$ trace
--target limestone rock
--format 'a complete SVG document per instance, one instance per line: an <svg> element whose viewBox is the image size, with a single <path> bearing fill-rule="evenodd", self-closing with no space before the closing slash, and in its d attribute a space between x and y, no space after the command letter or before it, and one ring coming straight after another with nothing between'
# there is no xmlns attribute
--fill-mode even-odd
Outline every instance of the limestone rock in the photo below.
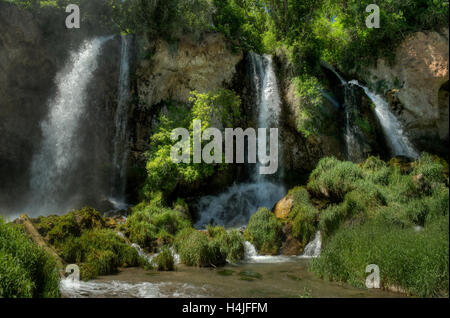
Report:
<svg viewBox="0 0 450 318"><path fill-rule="evenodd" d="M185 36L175 45L159 39L156 44L147 43L143 49L148 51L155 50L150 60L142 60L137 70L138 86L138 94L141 101L146 106L150 106L165 100L172 100L185 103L189 102L190 92L196 90L201 92L214 91L223 86L224 83L230 83L236 71L236 66L243 58L243 52L235 53L231 52L224 37L220 34L212 33L204 36L203 40L198 41L191 37Z"/></svg>
<svg viewBox="0 0 450 318"><path fill-rule="evenodd" d="M404 124L406 130L412 139L417 142L421 138L435 138L448 141L449 111L449 89L448 85L449 77L449 32L447 28L440 32L418 32L408 37L396 50L396 56L393 66L383 59L379 59L376 67L369 68L364 76L366 81L373 86L382 86L392 109Z"/></svg>
<svg viewBox="0 0 450 318"><path fill-rule="evenodd" d="M290 196L286 196L277 203L274 208L274 213L276 217L282 219L286 219L288 215L291 211L293 206L293 198Z"/></svg>

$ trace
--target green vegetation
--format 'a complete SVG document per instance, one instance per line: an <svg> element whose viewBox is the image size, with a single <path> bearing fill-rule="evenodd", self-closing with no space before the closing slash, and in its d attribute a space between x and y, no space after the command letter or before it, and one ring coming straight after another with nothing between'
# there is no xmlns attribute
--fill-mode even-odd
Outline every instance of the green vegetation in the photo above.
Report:
<svg viewBox="0 0 450 318"><path fill-rule="evenodd" d="M29 239L25 233L17 226L10 224L6 224L0 217L0 297L10 298L53 297L59 297L59 275L55 259Z"/></svg>
<svg viewBox="0 0 450 318"><path fill-rule="evenodd" d="M209 238L216 241L220 247L222 253L226 256L226 260L233 262L237 262L243 259L245 253L243 236L239 232L238 230L232 229L228 231L224 228L219 226L213 227L208 225L207 231Z"/></svg>
<svg viewBox="0 0 450 318"><path fill-rule="evenodd" d="M313 239L315 234L317 230L317 224L319 212L315 206L310 202L309 193L305 188L301 187L297 187L289 191L288 195L291 195L293 199L293 207L287 218L292 221L292 233L295 238L299 240L304 246Z"/></svg>
<svg viewBox="0 0 450 318"><path fill-rule="evenodd" d="M282 243L282 226L281 221L276 218L273 213L266 208L260 208L250 219L245 234L246 239L253 244L260 254L269 254L274 255L278 253Z"/></svg>
<svg viewBox="0 0 450 318"><path fill-rule="evenodd" d="M161 252L153 259L153 263L157 266L155 266L158 271L173 271L175 268L175 263L174 258L172 252L168 246L164 246L161 250Z"/></svg>
<svg viewBox="0 0 450 318"><path fill-rule="evenodd" d="M163 195L163 200L171 195L177 188L181 188L187 191L215 174L225 173L229 166L225 164L206 164L182 163L176 164L172 161L170 156L172 147L177 141L171 140L171 133L174 128L190 128L190 139L192 144L193 137L192 122L197 119L202 121L202 132L206 129L213 126L220 127L232 127L237 123L240 116L240 108L241 102L239 97L231 90L221 89L215 93L204 93L192 92L192 108L190 109L185 105L182 106L174 105L169 106L169 116L160 115L160 123L157 129L151 138L151 142L150 149L147 155L149 159L147 163L147 180L144 186L143 194L144 198L150 200L160 193ZM191 155L193 155L193 147L191 143Z"/></svg>
<svg viewBox="0 0 450 318"><path fill-rule="evenodd" d="M318 197L333 198L333 202L320 213L319 226L324 238L324 249L321 257L313 262L312 269L321 277L331 280L347 282L359 287L364 286L366 274L365 267L369 264L376 264L380 267L381 283L384 287L400 287L412 294L427 297L448 295L449 230L448 226L449 210L449 191L446 184L445 167L434 156L424 153L417 162L410 163L408 168L387 164L377 158L371 157L359 165L328 158L323 159L311 176L308 189Z"/></svg>
<svg viewBox="0 0 450 318"><path fill-rule="evenodd" d="M85 280L89 280L97 276L111 274L117 272L118 267L132 267L141 265L145 265L145 260L141 259L136 249L130 246L112 230L106 229L101 229L97 230L92 230L84 231L80 237L71 237L58 244L58 249L63 260L68 263L79 264L81 279Z"/></svg>
<svg viewBox="0 0 450 318"><path fill-rule="evenodd" d="M129 239L133 242L138 244L143 248L151 252L155 252L158 246L160 246L173 243L174 237L179 231L190 226L190 222L185 215L178 211L162 207L155 204L148 204L142 203L133 208L132 213L127 220L126 226Z"/></svg>
<svg viewBox="0 0 450 318"><path fill-rule="evenodd" d="M175 242L175 246L180 256L180 261L184 264L190 266L204 267L213 266L220 266L226 264L226 253L221 248L217 240L210 239L206 233L203 233L191 228L186 228L177 235Z"/></svg>
<svg viewBox="0 0 450 318"><path fill-rule="evenodd" d="M74 211L62 216L39 217L33 221L35 227L48 243L53 246L64 261L70 264L78 264L80 267L80 275L83 280L88 280L100 275L115 273L119 267L129 267L145 265L146 261L140 257L136 249L128 245L124 239L118 235L115 230L110 229L104 219L99 212L91 208L85 208L78 211Z"/></svg>
<svg viewBox="0 0 450 318"><path fill-rule="evenodd" d="M175 247L180 255L180 259L183 264L190 266L204 267L213 266L220 266L225 265L227 260L231 262L236 262L243 259L244 255L244 242L241 234L235 230L226 231L223 227L208 227L207 232L201 232L191 228L187 228L181 231L175 238Z"/></svg>
<svg viewBox="0 0 450 318"><path fill-rule="evenodd" d="M334 158L323 158L318 164L315 170L311 174L308 181L307 188L314 196L329 199L338 202L343 201L345 194L354 189L356 181L362 179L362 173L358 167L358 166L350 162L342 162Z"/></svg>

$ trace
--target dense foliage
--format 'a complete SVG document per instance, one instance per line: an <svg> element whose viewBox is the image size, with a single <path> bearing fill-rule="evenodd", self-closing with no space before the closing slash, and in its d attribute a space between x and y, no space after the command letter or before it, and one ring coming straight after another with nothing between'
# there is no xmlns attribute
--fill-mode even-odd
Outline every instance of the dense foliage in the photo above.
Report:
<svg viewBox="0 0 450 318"><path fill-rule="evenodd" d="M209 127L221 128L226 127L232 127L239 121L241 100L232 90L221 89L215 93L204 93L192 92L192 109L185 105L169 105L169 111L167 115L162 114L159 119L159 125L151 138L150 149L147 155L149 159L147 163L147 181L144 188L144 198L149 200L159 193L163 193L163 199L168 197L179 187L189 189L214 174L227 169L227 164L219 164L193 163L192 157L193 153L193 120L202 120L202 125L201 129L202 133ZM171 150L177 141L171 140L171 133L174 128L187 128L190 132L190 153L191 163L174 163L171 158ZM203 146L208 141L202 141Z"/></svg>
<svg viewBox="0 0 450 318"><path fill-rule="evenodd" d="M59 297L59 273L54 258L30 240L24 232L18 227L11 224L5 224L2 218L0 221L0 297L11 298L50 297Z"/></svg>

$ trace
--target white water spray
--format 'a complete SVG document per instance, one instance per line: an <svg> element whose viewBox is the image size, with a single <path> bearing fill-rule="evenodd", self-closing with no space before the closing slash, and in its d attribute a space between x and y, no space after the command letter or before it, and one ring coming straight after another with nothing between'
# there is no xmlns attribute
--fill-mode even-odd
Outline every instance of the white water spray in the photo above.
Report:
<svg viewBox="0 0 450 318"><path fill-rule="evenodd" d="M400 122L391 111L387 102L380 96L371 92L368 88L360 84L355 80L348 82L351 84L361 87L375 105L375 114L379 120L388 143L391 150L394 156L406 156L414 159L418 158L419 154L409 140L404 131Z"/></svg>
<svg viewBox="0 0 450 318"><path fill-rule="evenodd" d="M81 152L76 136L79 125L86 106L86 90L97 67L97 60L104 43L112 37L98 38L85 42L79 50L73 54L67 67L57 75L57 90L56 97L50 101L50 108L48 118L41 123L43 141L40 149L32 160L30 185L31 191L31 207L34 214L46 214L60 212L56 210L69 208L71 203L61 196L61 192L67 192L71 182L70 175L71 170L75 167ZM72 198L76 197L72 193Z"/></svg>

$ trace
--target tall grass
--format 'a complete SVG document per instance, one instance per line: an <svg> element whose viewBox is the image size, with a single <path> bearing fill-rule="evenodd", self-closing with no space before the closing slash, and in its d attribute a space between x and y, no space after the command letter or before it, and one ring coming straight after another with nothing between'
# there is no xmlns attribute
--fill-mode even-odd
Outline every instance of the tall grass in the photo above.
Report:
<svg viewBox="0 0 450 318"><path fill-rule="evenodd" d="M0 297L10 298L53 297L59 297L59 275L54 258L30 240L24 232L19 228L10 224L6 224L0 217Z"/></svg>

